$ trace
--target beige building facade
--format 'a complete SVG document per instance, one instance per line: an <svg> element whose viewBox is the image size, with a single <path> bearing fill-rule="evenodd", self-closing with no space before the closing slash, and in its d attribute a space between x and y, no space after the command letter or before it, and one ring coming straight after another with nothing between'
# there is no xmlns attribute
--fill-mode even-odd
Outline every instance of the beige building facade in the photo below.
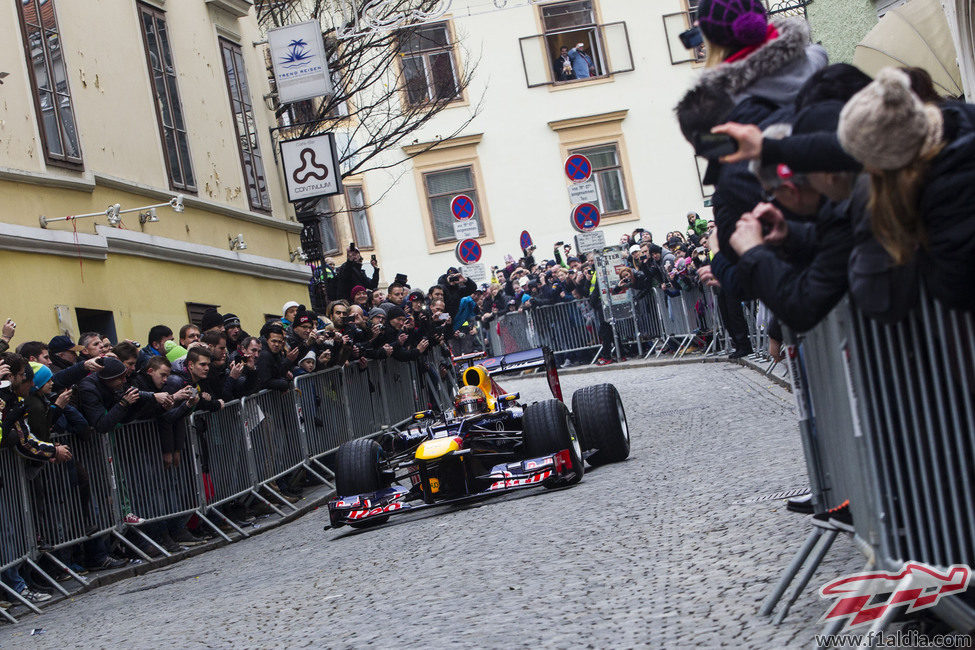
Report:
<svg viewBox="0 0 975 650"><path fill-rule="evenodd" d="M705 206L709 188L701 188L698 164L678 128L672 109L700 70L687 59L676 35L686 27L686 0L558 0L505 2L501 9L473 0L454 0L447 13L429 22L426 44L404 46L400 53L406 82L403 105L421 103L452 89L464 71L474 70L473 82L444 110L410 137L407 144L384 153L383 164L403 163L397 168L365 172L364 181L375 200L368 210L386 282L397 272L406 273L414 286L430 286L447 267L457 265L450 199L464 193L475 199L484 264L501 266L506 253L519 257L519 233L528 229L543 257L550 257L553 242L573 240L570 199L563 164L568 154L583 153L593 161L606 243L618 243L620 235L644 226L660 241L668 230L685 229L687 210L710 214ZM555 61L562 46L572 47L581 42L591 56L593 67L589 78L560 79Z"/></svg>
<svg viewBox="0 0 975 650"><path fill-rule="evenodd" d="M17 342L94 329L116 338L143 340L150 327L161 322L177 328L209 305L239 314L246 329L255 330L287 300L307 301L308 268L297 259L300 228L284 198L270 131L275 119L265 102L269 84L262 53L252 43L261 38L250 0L20 0L0 4L0 57L7 75L0 87L0 263L4 282L0 311L19 322ZM142 216L130 209L159 204ZM65 220L59 218L93 213L99 216ZM119 205L118 219L107 212Z"/></svg>

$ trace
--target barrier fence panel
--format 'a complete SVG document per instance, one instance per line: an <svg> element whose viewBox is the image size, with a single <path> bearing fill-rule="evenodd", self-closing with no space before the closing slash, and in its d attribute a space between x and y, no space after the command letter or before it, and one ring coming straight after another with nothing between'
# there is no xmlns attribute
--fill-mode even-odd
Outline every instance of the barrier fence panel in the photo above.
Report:
<svg viewBox="0 0 975 650"><path fill-rule="evenodd" d="M242 411L244 426L252 444L257 483L262 483L272 480L294 469L303 463L305 456L303 449L301 428L295 402L295 394L292 389L286 392L265 390L254 395L243 398Z"/></svg>
<svg viewBox="0 0 975 650"><path fill-rule="evenodd" d="M124 513L133 512L147 520L159 520L190 513L197 509L199 504L198 486L188 441L182 446L180 463L168 467L164 464L159 427L155 421L139 421L120 426L110 434L112 450L112 463L116 479L121 509Z"/></svg>
<svg viewBox="0 0 975 650"><path fill-rule="evenodd" d="M347 398L345 394L345 383L341 368L333 368L326 371L300 376L295 379L301 413L310 456L317 457L334 450L343 443L354 438L352 421L346 416L345 405Z"/></svg>
<svg viewBox="0 0 975 650"><path fill-rule="evenodd" d="M346 401L345 406L353 438L361 437L378 430L383 423L382 403L377 392L377 388L372 382L367 370L360 368L356 365L349 365L342 369Z"/></svg>
<svg viewBox="0 0 975 650"><path fill-rule="evenodd" d="M389 424L399 422L412 416L417 410L418 405L417 392L417 375L416 364L401 361L391 358L382 362L381 367L384 376L383 391L386 396Z"/></svg>
<svg viewBox="0 0 975 650"><path fill-rule="evenodd" d="M500 355L532 349L538 347L536 337L530 320L528 311L513 312L500 316L497 320L496 328L500 350L495 353Z"/></svg>
<svg viewBox="0 0 975 650"><path fill-rule="evenodd" d="M58 548L110 530L118 524L120 516L112 490L112 479L109 466L105 460L105 435L95 434L85 441L74 435L57 436L57 442L70 446L73 458L68 462L57 464L25 461L25 472L34 525L38 539L46 547Z"/></svg>
<svg viewBox="0 0 975 650"><path fill-rule="evenodd" d="M532 326L532 330L535 334L535 347L548 346L553 352L560 353L579 351L599 347L601 344L598 338L598 325L596 317L587 300L577 300L575 301L534 307L528 313Z"/></svg>
<svg viewBox="0 0 975 650"><path fill-rule="evenodd" d="M856 367L856 391L864 424L863 430L877 474L881 494L878 520L880 556L890 565L911 559L944 567L961 563L975 565L975 498L971 495L975 474L972 464L975 456L975 375L975 324L971 314L946 309L922 293L920 305L907 319L894 325L881 325L857 313L853 330L857 340L851 351Z"/></svg>
<svg viewBox="0 0 975 650"><path fill-rule="evenodd" d="M236 400L225 404L224 408L215 412L197 412L193 414L192 421L201 455L201 469L205 476L204 481L208 505L217 506L248 492L257 482L255 469L248 453L252 446L244 429L241 400Z"/></svg>
<svg viewBox="0 0 975 650"><path fill-rule="evenodd" d="M33 549L35 538L29 511L27 507L28 502L23 474L22 459L12 450L3 448L0 452L0 477L3 481L0 485L0 556L0 567L6 567L28 554Z"/></svg>

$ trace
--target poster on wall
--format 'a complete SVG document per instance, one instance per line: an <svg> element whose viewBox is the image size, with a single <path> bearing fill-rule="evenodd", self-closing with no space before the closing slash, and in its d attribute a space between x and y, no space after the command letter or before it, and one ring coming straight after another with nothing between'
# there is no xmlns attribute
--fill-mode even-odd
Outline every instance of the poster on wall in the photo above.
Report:
<svg viewBox="0 0 975 650"><path fill-rule="evenodd" d="M317 20L313 20L268 30L268 41L279 102L283 104L329 95L333 92L320 25Z"/></svg>

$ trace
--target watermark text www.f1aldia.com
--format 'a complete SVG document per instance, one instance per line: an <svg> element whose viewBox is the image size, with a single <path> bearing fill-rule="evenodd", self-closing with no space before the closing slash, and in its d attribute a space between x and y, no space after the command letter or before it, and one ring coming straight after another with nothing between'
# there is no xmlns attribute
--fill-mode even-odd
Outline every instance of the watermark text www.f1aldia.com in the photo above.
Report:
<svg viewBox="0 0 975 650"><path fill-rule="evenodd" d="M826 648L853 648L862 647L885 648L973 648L973 636L961 634L946 634L926 635L912 629L907 631L850 633L827 635L816 635L815 640L817 647Z"/></svg>

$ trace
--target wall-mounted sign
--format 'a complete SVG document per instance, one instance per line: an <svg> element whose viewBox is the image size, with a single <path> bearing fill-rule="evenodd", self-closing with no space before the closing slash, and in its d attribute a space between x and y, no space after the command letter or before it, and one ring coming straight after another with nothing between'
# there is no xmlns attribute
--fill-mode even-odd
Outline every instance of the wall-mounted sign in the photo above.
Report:
<svg viewBox="0 0 975 650"><path fill-rule="evenodd" d="M294 202L324 196L340 194L343 190L339 165L333 133L327 133L309 137L283 141L279 144L289 201Z"/></svg>
<svg viewBox="0 0 975 650"><path fill-rule="evenodd" d="M268 41L279 102L285 104L332 94L333 90L324 47L321 26L317 20L313 20L268 30Z"/></svg>

